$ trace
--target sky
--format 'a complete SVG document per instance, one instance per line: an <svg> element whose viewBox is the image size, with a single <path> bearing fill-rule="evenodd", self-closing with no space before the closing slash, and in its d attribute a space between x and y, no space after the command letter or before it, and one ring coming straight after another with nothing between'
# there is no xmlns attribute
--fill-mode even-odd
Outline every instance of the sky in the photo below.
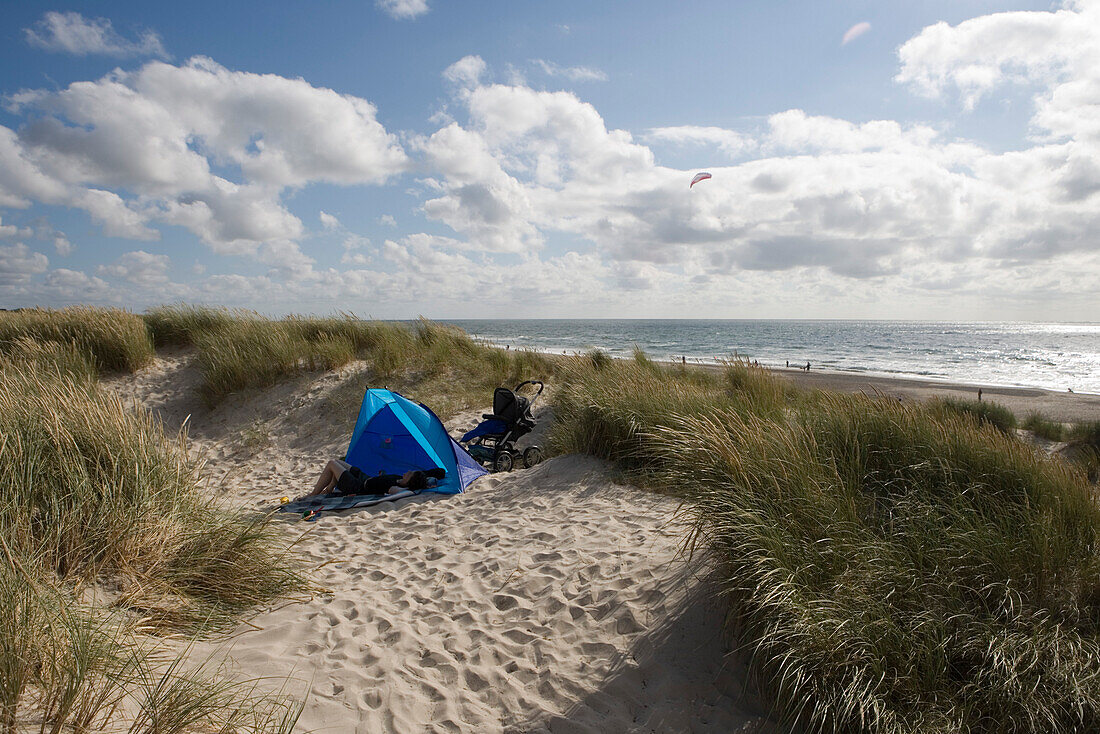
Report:
<svg viewBox="0 0 1100 734"><path fill-rule="evenodd" d="M0 308L89 304L133 309L183 302L250 308L272 315L349 313L377 318L812 318L1100 321L1100 1L886 0L699 1L371 0L344 2L30 2L7 3L0 29ZM701 170L712 178L688 187Z"/></svg>

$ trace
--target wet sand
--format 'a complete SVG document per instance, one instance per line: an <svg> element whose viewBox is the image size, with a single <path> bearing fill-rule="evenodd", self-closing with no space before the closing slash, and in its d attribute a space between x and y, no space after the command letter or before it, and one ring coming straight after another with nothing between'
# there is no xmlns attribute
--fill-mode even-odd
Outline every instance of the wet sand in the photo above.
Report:
<svg viewBox="0 0 1100 734"><path fill-rule="evenodd" d="M946 397L971 400L978 399L977 390L982 389L982 400L995 402L1006 407L1021 419L1033 412L1041 413L1046 419L1064 423L1100 420L1100 395L1059 392L1035 388L997 387L976 384L972 385L924 380L916 380L814 370L809 371L793 368L773 368L773 374L802 388L855 393L879 394L906 399L923 400L933 397Z"/></svg>

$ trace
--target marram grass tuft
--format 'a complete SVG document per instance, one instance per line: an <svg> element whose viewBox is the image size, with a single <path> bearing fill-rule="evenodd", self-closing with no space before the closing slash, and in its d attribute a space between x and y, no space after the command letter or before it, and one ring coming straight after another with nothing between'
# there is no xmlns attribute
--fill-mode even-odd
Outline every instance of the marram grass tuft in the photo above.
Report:
<svg viewBox="0 0 1100 734"><path fill-rule="evenodd" d="M1040 456L1030 447L993 426L944 408L863 397L789 393L765 375L735 365L723 375L688 378L675 369L654 370L636 360L599 365L586 358L573 361L555 398L554 443L558 450L588 452L615 460L647 482L683 496L695 529L689 546L707 554L724 581L730 636L749 658L759 684L787 722L812 732L943 733L1100 731L1100 515L1093 490L1072 465Z"/></svg>

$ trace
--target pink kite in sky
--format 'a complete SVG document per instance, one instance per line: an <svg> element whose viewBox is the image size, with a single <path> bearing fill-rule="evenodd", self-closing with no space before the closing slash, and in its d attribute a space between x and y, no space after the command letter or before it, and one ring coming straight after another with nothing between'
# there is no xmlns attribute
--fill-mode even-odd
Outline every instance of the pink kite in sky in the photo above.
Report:
<svg viewBox="0 0 1100 734"><path fill-rule="evenodd" d="M699 182L705 180L712 178L711 174L708 172L701 172L696 174L689 185L689 189Z"/></svg>

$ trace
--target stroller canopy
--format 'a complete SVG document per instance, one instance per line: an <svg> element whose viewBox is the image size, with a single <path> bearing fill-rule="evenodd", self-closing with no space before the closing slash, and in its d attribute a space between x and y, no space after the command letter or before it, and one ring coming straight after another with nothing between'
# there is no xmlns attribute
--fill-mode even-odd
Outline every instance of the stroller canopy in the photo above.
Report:
<svg viewBox="0 0 1100 734"><path fill-rule="evenodd" d="M382 389L368 389L365 394L345 460L369 476L385 473L399 474L416 469L425 470L437 467L446 470L446 477L429 491L449 494L460 493L477 478L487 473L447 432L439 418L427 407L414 403L397 393Z"/></svg>

